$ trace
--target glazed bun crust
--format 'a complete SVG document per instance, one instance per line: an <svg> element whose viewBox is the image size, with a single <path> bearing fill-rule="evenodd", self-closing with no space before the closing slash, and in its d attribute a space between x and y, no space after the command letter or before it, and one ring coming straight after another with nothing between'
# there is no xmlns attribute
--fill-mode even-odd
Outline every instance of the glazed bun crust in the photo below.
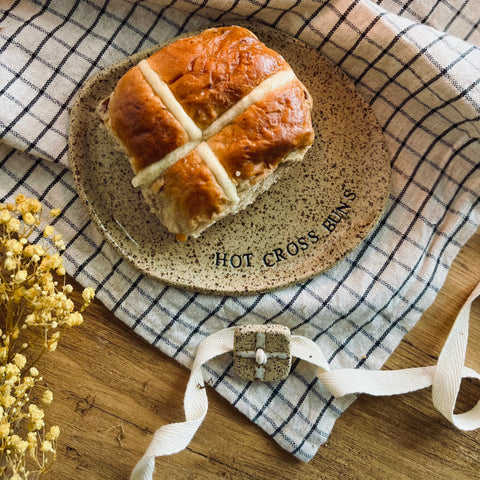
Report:
<svg viewBox="0 0 480 480"><path fill-rule="evenodd" d="M306 90L299 82L295 80L278 90L269 93L260 101L253 105L220 132L208 140L209 145L232 179L239 183L247 181L251 186L275 169L285 156L296 149L300 149L309 145L313 142L314 136L310 118L311 99L305 95Z"/></svg>
<svg viewBox="0 0 480 480"><path fill-rule="evenodd" d="M200 225L218 216L225 208L228 201L222 190L217 183L213 174L195 150L180 160L167 170L159 180L146 189L146 193L163 224L175 225L174 229L179 233L196 229Z"/></svg>
<svg viewBox="0 0 480 480"><path fill-rule="evenodd" d="M152 89L145 79L138 67L134 67L121 78L109 100L108 109L111 129L132 159L131 163L135 173L149 165L156 162L186 142L189 138L182 126L167 109L159 97L155 95Z"/></svg>
<svg viewBox="0 0 480 480"><path fill-rule="evenodd" d="M148 62L152 68L169 87L189 115L200 128L205 128L269 76L281 70L289 69L287 62L276 52L266 47L246 29L239 27L224 27L208 30L198 36L179 40L161 50L149 58Z"/></svg>
<svg viewBox="0 0 480 480"><path fill-rule="evenodd" d="M127 156L135 174L132 184L140 188L151 210L168 230L180 237L197 236L220 219L243 209L269 188L293 165L301 161L314 140L311 116L312 100L309 93L280 54L267 47L245 28L234 26L208 29L197 35L178 40L160 50L128 71L119 81L111 95L100 103L98 110L105 125Z"/></svg>

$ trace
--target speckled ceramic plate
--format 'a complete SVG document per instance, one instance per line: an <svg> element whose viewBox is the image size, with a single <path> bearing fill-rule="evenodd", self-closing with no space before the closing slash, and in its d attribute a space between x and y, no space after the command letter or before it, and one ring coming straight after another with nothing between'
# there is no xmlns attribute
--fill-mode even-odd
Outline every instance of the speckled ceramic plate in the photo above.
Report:
<svg viewBox="0 0 480 480"><path fill-rule="evenodd" d="M312 48L285 34L264 26L249 24L249 28L265 43L282 54L311 93L314 101L313 118L316 140L303 161L243 212L219 221L199 238L180 243L151 214L140 192L130 185L133 174L125 158L115 150L95 113L96 104L112 91L117 81L126 70L162 46L141 52L97 74L79 92L72 110L69 137L69 155L78 193L84 201L94 221L112 245L141 271L164 282L190 290L221 294L241 294L267 291L311 278L336 263L357 245L376 224L383 210L389 190L390 162L383 135L371 110L358 94L350 80L335 66Z"/></svg>

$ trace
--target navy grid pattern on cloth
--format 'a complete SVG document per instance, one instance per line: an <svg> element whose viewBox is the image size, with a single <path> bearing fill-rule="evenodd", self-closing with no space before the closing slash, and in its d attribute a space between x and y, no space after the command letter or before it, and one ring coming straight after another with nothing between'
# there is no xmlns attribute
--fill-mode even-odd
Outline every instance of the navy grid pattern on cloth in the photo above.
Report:
<svg viewBox="0 0 480 480"><path fill-rule="evenodd" d="M439 292L455 254L480 225L480 62L479 1L407 1L319 1L191 0L136 2L128 0L17 0L0 3L0 167L1 171L0 196L4 202L21 193L39 198L46 208L62 207L63 213L55 221L67 244L64 260L67 272L82 284L95 287L99 299L122 321L165 353L189 367L198 343L213 331L236 324L278 322L318 342L333 367L379 368ZM386 212L373 232L339 264L308 282L266 294L237 297L226 297L189 293L146 278L118 256L92 224L75 191L67 156L68 111L75 93L89 76L133 53L184 32L208 25L212 21L225 21L237 18L264 22L290 34L318 49L348 74L363 97L369 102L384 132L392 158L392 188ZM234 378L231 364L223 358L206 365L204 373L212 386L288 451L307 462L327 438L335 421L354 398L333 399L317 380L311 367L296 361L288 379L277 384L246 383Z"/></svg>

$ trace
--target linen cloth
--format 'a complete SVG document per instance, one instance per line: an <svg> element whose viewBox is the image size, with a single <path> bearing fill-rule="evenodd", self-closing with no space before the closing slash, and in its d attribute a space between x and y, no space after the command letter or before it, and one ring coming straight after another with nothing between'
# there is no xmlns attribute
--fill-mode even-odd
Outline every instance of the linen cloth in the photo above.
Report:
<svg viewBox="0 0 480 480"><path fill-rule="evenodd" d="M19 193L39 198L47 209L60 207L64 210L55 225L66 241L64 261L67 272L82 284L95 287L98 298L133 331L189 368L199 342L214 331L237 324L277 322L318 343L332 367L379 369L404 336L434 300L459 249L480 225L480 2L474 1L326 1L190 0L139 2L127 0L17 0L0 2L0 199L7 202ZM78 197L68 165L67 142L69 107L75 94L89 76L129 55L180 34L215 22L243 19L266 23L313 46L347 73L373 110L384 133L391 156L392 182L387 208L378 225L359 246L334 267L308 281L265 294L235 297L190 293L147 278L119 256L96 229ZM355 397L333 398L316 378L314 369L302 362L295 362L289 378L277 384L243 382L234 377L231 357L223 357L206 365L204 372L209 384L286 449L303 461L309 461L329 435L336 419Z"/></svg>

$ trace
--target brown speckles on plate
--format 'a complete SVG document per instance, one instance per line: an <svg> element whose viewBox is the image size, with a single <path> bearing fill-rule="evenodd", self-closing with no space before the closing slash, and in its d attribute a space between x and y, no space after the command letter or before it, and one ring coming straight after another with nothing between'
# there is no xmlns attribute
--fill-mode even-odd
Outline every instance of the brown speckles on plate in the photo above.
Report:
<svg viewBox="0 0 480 480"><path fill-rule="evenodd" d="M316 139L301 165L295 166L276 184L245 211L222 220L206 231L200 238L179 242L150 214L141 194L130 183L133 175L126 159L115 149L95 113L98 102L110 93L123 72L162 46L141 52L104 70L88 81L78 94L72 110L69 137L69 156L77 190L94 222L117 251L141 271L161 281L190 290L220 294L245 294L272 290L310 278L335 264L357 245L374 227L382 213L389 191L390 159L381 130L371 110L356 91L348 77L314 49L283 33L262 25L251 24L245 26L253 31L262 41L282 54L311 93L314 101L313 118Z"/></svg>

